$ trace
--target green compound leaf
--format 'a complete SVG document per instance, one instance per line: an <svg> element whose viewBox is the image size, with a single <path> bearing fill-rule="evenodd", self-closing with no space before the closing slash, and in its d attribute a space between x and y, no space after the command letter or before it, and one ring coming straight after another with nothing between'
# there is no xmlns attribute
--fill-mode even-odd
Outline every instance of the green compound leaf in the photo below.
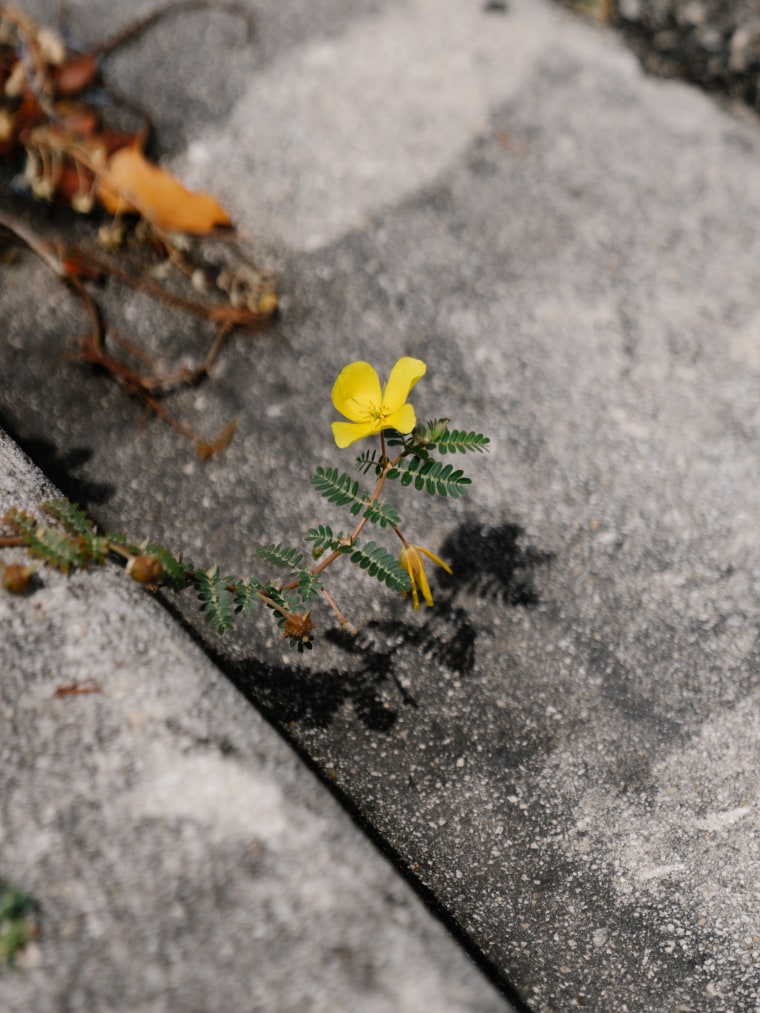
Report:
<svg viewBox="0 0 760 1013"><path fill-rule="evenodd" d="M67 573L73 568L86 568L92 560L83 546L81 538L74 538L64 533L51 528L39 527L34 533L27 533L23 535L24 543L30 555L41 560L47 565L62 572Z"/></svg>
<svg viewBox="0 0 760 1013"><path fill-rule="evenodd" d="M416 455L399 462L398 468L389 473L389 478L399 477L402 486L407 487L413 484L418 491L425 490L432 495L455 498L465 495L471 482L459 468L455 470L452 464L444 464L431 458L423 459Z"/></svg>
<svg viewBox="0 0 760 1013"><path fill-rule="evenodd" d="M471 451L486 452L490 443L490 439L482 434L474 432L468 432L456 430L447 430L436 440L438 452L442 454L459 452L464 453Z"/></svg>
<svg viewBox="0 0 760 1013"><path fill-rule="evenodd" d="M355 516L364 510L363 516L373 523L378 523L383 527L390 526L395 527L400 524L400 517L396 510L389 505L371 501L368 493L361 490L359 483L337 469L326 469L319 467L315 474L311 476L311 482L318 491L331 502L341 505L350 505L350 513Z"/></svg>
<svg viewBox="0 0 760 1013"><path fill-rule="evenodd" d="M131 541L124 535L119 533L108 532L105 536L106 541L114 545L119 545L134 555L139 555L145 552L146 548L145 544L138 544ZM187 569L192 569L192 566L188 563Z"/></svg>
<svg viewBox="0 0 760 1013"><path fill-rule="evenodd" d="M235 611L243 617L247 616L255 606L261 604L261 599L258 592L262 589L262 584L253 577L248 580L241 580L236 583L234 592Z"/></svg>
<svg viewBox="0 0 760 1013"><path fill-rule="evenodd" d="M5 524L12 529L19 535L32 534L36 531L38 524L37 519L27 511L13 507L4 515L2 519Z"/></svg>
<svg viewBox="0 0 760 1013"><path fill-rule="evenodd" d="M372 523L379 523L381 527L398 527L401 523L401 518L397 510L391 504L376 502L368 505L365 511L364 516Z"/></svg>
<svg viewBox="0 0 760 1013"><path fill-rule="evenodd" d="M307 606L321 595L322 585L320 578L308 571L301 571L298 581L297 593L303 606Z"/></svg>
<svg viewBox="0 0 760 1013"><path fill-rule="evenodd" d="M405 569L401 567L400 561L384 548L371 541L362 546L354 545L351 555L351 561L393 590L398 592L409 591L411 587L409 576Z"/></svg>
<svg viewBox="0 0 760 1013"><path fill-rule="evenodd" d="M201 609L207 622L221 635L228 629L234 628L235 623L235 610L236 606L235 593L231 590L229 585L234 583L234 578L223 577L218 567L210 571L194 570L194 579L201 604Z"/></svg>
<svg viewBox="0 0 760 1013"><path fill-rule="evenodd" d="M256 549L255 556L283 569L298 570L304 558L303 553L297 548L284 546L279 543L273 543Z"/></svg>
<svg viewBox="0 0 760 1013"><path fill-rule="evenodd" d="M318 527L310 529L305 537L306 541L312 543L314 553L326 550L333 550L339 547L339 541L341 536L336 536L331 528L326 525L319 525Z"/></svg>
<svg viewBox="0 0 760 1013"><path fill-rule="evenodd" d="M355 516L365 507L368 500L367 496L360 488L359 483L351 478L351 476L336 469L318 467L316 473L311 476L311 482L320 494L332 502L342 506L350 504L350 513Z"/></svg>
<svg viewBox="0 0 760 1013"><path fill-rule="evenodd" d="M377 450L365 450L360 456L356 458L355 465L358 471L365 475L373 469L378 477L382 469L382 456Z"/></svg>
<svg viewBox="0 0 760 1013"><path fill-rule="evenodd" d="M45 502L41 508L46 514L56 520L70 535L94 536L96 531L94 524L80 508L66 499L62 498Z"/></svg>

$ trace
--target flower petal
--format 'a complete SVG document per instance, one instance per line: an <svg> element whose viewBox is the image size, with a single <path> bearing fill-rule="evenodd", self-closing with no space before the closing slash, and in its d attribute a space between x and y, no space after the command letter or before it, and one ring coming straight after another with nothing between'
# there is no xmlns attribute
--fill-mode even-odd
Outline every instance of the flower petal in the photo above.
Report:
<svg viewBox="0 0 760 1013"><path fill-rule="evenodd" d="M403 434L411 433L415 426L416 422L416 417L414 409L411 404L405 404L386 417L383 423L383 428L392 428Z"/></svg>
<svg viewBox="0 0 760 1013"><path fill-rule="evenodd" d="M354 442L363 439L376 433L377 431L377 421L373 420L369 422L350 423L346 422L333 422L332 425L333 436L337 445L340 449L344 449Z"/></svg>
<svg viewBox="0 0 760 1013"><path fill-rule="evenodd" d="M406 570L410 580L413 605L415 610L419 610L419 602L415 577L415 564L418 563L418 557L416 557L411 546L405 546L401 551L399 559L401 564ZM404 599L406 599L406 592L401 592Z"/></svg>
<svg viewBox="0 0 760 1013"><path fill-rule="evenodd" d="M359 361L350 364L341 371L332 389L332 399L336 410L353 422L361 423L367 420L371 406L379 409L382 398L380 383L377 373L371 365L363 361Z"/></svg>
<svg viewBox="0 0 760 1013"><path fill-rule="evenodd" d="M382 394L383 406L391 413L397 410L405 403L409 393L418 380L425 374L427 368L425 363L418 359L409 357L403 357L395 363ZM414 423L411 428L407 432L414 428Z"/></svg>
<svg viewBox="0 0 760 1013"><path fill-rule="evenodd" d="M421 546L416 546L416 548L439 566L443 568L447 573L452 574L452 570L449 565L445 563L442 559L427 549Z"/></svg>
<svg viewBox="0 0 760 1013"><path fill-rule="evenodd" d="M433 607L434 604L432 594L422 562L419 556L416 556L417 572L417 576L421 593L428 607Z"/></svg>

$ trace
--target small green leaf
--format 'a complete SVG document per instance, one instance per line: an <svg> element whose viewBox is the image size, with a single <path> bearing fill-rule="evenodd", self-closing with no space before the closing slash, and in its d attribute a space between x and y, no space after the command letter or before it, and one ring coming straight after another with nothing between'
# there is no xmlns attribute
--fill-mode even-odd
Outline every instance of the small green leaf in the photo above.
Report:
<svg viewBox="0 0 760 1013"><path fill-rule="evenodd" d="M233 628L235 623L235 595L228 585L234 583L234 578L222 576L218 567L211 571L195 570L194 576L202 611L207 622L221 635L228 629Z"/></svg>
<svg viewBox="0 0 760 1013"><path fill-rule="evenodd" d="M447 430L440 435L437 441L437 451L442 454L459 452L464 453L471 451L484 452L488 450L490 439L482 434L474 432L468 432L456 430Z"/></svg>
<svg viewBox="0 0 760 1013"><path fill-rule="evenodd" d="M354 545L350 560L393 590L398 591L410 591L410 582L408 574L405 569L401 567L399 560L384 548L371 541L362 546Z"/></svg>
<svg viewBox="0 0 760 1013"><path fill-rule="evenodd" d="M300 568L302 562L304 557L302 552L297 548L283 546L279 543L274 543L257 548L255 552L256 556L274 565L284 569L296 570Z"/></svg>
<svg viewBox="0 0 760 1013"><path fill-rule="evenodd" d="M95 535L95 525L79 507L64 498L48 501L42 505L42 510L61 524L70 535Z"/></svg>
<svg viewBox="0 0 760 1013"><path fill-rule="evenodd" d="M401 522L401 518L399 512L391 505L386 503L376 502L367 505L364 515L371 523L378 524L384 528L389 526L394 528L400 526Z"/></svg>
<svg viewBox="0 0 760 1013"><path fill-rule="evenodd" d="M366 474L373 470L378 477L382 470L382 457L377 450L366 450L355 460L355 466L362 474Z"/></svg>
<svg viewBox="0 0 760 1013"><path fill-rule="evenodd" d="M263 586L254 577L248 580L241 580L236 582L233 593L234 597L235 611L243 617L247 616L257 604L261 604L261 599L259 593Z"/></svg>

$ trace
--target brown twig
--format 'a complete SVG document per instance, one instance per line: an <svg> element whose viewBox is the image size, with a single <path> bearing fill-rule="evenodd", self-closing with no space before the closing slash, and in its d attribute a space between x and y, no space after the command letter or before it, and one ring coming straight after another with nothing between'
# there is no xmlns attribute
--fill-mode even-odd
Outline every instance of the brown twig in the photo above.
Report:
<svg viewBox="0 0 760 1013"><path fill-rule="evenodd" d="M17 536L6 536L0 537L0 547L4 548L13 547L19 547L24 545L23 537L19 535Z"/></svg>
<svg viewBox="0 0 760 1013"><path fill-rule="evenodd" d="M0 211L0 225L19 239L41 258L55 274L69 286L83 304L92 323L92 331L87 340L95 349L103 349L103 324L97 304L68 266L61 245L48 243L37 236L21 222Z"/></svg>

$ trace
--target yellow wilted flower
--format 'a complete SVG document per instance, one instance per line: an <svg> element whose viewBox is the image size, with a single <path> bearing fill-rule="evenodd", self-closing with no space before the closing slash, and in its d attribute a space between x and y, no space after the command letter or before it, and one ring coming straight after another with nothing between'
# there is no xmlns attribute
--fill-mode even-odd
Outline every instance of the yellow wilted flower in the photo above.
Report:
<svg viewBox="0 0 760 1013"><path fill-rule="evenodd" d="M337 446L342 449L359 440L378 433L386 429L394 429L406 435L414 429L416 422L415 410L406 400L413 386L426 372L426 364L418 359L403 356L394 366L385 387L381 389L380 381L377 373L371 365L362 361L352 363L342 370L333 387L332 398L335 408L350 422L333 422L332 429Z"/></svg>
<svg viewBox="0 0 760 1013"><path fill-rule="evenodd" d="M399 559L401 564L408 573L411 583L411 591L414 610L419 610L419 599L417 589L418 584L423 597L428 607L433 607L434 602L420 553L426 556L450 574L452 570L444 561L428 550L418 545L406 544L401 551ZM403 597L406 598L406 592L403 592Z"/></svg>

